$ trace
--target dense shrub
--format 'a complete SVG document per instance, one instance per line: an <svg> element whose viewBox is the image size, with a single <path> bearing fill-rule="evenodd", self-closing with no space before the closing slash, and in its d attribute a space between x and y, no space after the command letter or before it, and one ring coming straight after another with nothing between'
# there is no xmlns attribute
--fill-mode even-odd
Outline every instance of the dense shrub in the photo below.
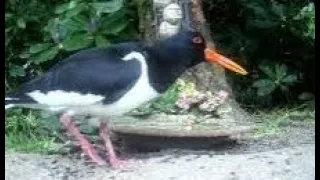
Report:
<svg viewBox="0 0 320 180"><path fill-rule="evenodd" d="M106 46L122 39L127 39L127 37L136 37L138 27L136 11L135 1L112 0L104 1L67 0L57 1L52 1L46 0L42 1L36 0L6 0L5 15L5 48L6 70L5 68L6 77L5 82L6 86L6 90L13 88L18 84L30 78L34 75L38 75L66 56L77 51L85 48Z"/></svg>
<svg viewBox="0 0 320 180"><path fill-rule="evenodd" d="M225 0L211 1L205 1L205 8L206 16L209 22L217 48L241 63L250 70L251 74L246 78L240 77L233 74L229 74L231 84L233 84L235 95L242 103L249 104L257 104L270 106L274 104L289 103L295 102L299 94L303 92L309 92L314 93L315 81L314 82L315 42L315 16L314 1L304 0L243 0L229 1Z"/></svg>

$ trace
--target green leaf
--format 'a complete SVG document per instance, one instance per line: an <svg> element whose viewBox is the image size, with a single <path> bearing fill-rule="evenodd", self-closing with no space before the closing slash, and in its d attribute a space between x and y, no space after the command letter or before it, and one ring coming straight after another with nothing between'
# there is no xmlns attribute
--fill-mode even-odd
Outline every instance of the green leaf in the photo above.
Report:
<svg viewBox="0 0 320 180"><path fill-rule="evenodd" d="M275 67L275 71L277 79L279 79L279 80L283 78L285 76L286 76L288 68L287 67L285 64L277 64Z"/></svg>
<svg viewBox="0 0 320 180"><path fill-rule="evenodd" d="M69 18L61 22L61 26L63 26L62 28L68 29L67 30L69 34L72 34L76 32L86 31L88 22L88 19L87 19L83 16L78 15L73 18Z"/></svg>
<svg viewBox="0 0 320 180"><path fill-rule="evenodd" d="M280 90L283 92L285 92L289 90L287 86L284 85L280 85Z"/></svg>
<svg viewBox="0 0 320 180"><path fill-rule="evenodd" d="M315 98L314 94L308 92L305 92L301 93L298 97L298 99L303 101L307 101L311 100Z"/></svg>
<svg viewBox="0 0 320 180"><path fill-rule="evenodd" d="M62 42L63 48L64 49L67 51L72 51L82 49L87 47L92 43L94 39L93 37L88 35L84 33L82 34L77 34L69 36Z"/></svg>
<svg viewBox="0 0 320 180"><path fill-rule="evenodd" d="M69 3L64 3L66 4L63 4L57 7L55 11L56 14L61 14L65 12L67 9L68 11Z"/></svg>
<svg viewBox="0 0 320 180"><path fill-rule="evenodd" d="M23 18L19 18L17 21L17 26L22 29L25 29L26 27L26 23L24 19Z"/></svg>
<svg viewBox="0 0 320 180"><path fill-rule="evenodd" d="M14 28L10 27L5 29L5 33L8 33Z"/></svg>
<svg viewBox="0 0 320 180"><path fill-rule="evenodd" d="M266 79L261 79L256 81L255 81L252 86L253 87L257 88L257 95L260 96L265 96L271 94L277 87L275 83L270 80Z"/></svg>
<svg viewBox="0 0 320 180"><path fill-rule="evenodd" d="M255 17L260 18L268 19L268 17L270 17L268 10L268 8L265 8L269 6L265 3L267 2L259 1L254 1L256 2L246 4L246 8L247 6L248 10L252 10L251 11Z"/></svg>
<svg viewBox="0 0 320 180"><path fill-rule="evenodd" d="M24 52L19 55L19 58L24 59L26 59L30 57L30 55L29 50L28 50Z"/></svg>
<svg viewBox="0 0 320 180"><path fill-rule="evenodd" d="M284 17L285 11L284 13L284 8L285 8L283 4L279 4L275 2L273 2L271 8L272 6L272 12L276 15L281 18Z"/></svg>
<svg viewBox="0 0 320 180"><path fill-rule="evenodd" d="M5 13L5 19L6 21L12 18L13 16L13 14L11 13Z"/></svg>
<svg viewBox="0 0 320 180"><path fill-rule="evenodd" d="M86 9L87 8L86 4L82 3L78 5L74 8L67 11L66 12L66 17L69 18L76 16Z"/></svg>
<svg viewBox="0 0 320 180"><path fill-rule="evenodd" d="M124 20L120 20L114 23L112 27L113 28L111 28L106 31L105 32L109 34L117 34L124 30L127 26L128 26L129 22L123 19Z"/></svg>
<svg viewBox="0 0 320 180"><path fill-rule="evenodd" d="M47 61L54 59L59 52L59 47L55 46L53 47L52 47L38 54L32 58L33 62L36 64L40 64Z"/></svg>
<svg viewBox="0 0 320 180"><path fill-rule="evenodd" d="M72 18L72 20L78 24L80 26L81 24L81 27L87 27L89 20L89 18L85 16L81 15L79 15Z"/></svg>
<svg viewBox="0 0 320 180"><path fill-rule="evenodd" d="M29 53L34 54L41 52L50 48L52 45L51 43L45 43L41 44L36 44L30 47L29 49Z"/></svg>
<svg viewBox="0 0 320 180"><path fill-rule="evenodd" d="M111 1L103 2L97 2L91 3L92 7L96 10L97 14L106 13L111 13L115 12L119 10L123 7L123 0L109 0Z"/></svg>
<svg viewBox="0 0 320 180"><path fill-rule="evenodd" d="M101 28L104 34L108 35L112 34L113 35L118 33L122 31L127 27L129 23L125 16L125 12L122 10L121 10L107 16L106 18L102 18L101 22L103 23L101 26Z"/></svg>
<svg viewBox="0 0 320 180"><path fill-rule="evenodd" d="M273 72L270 66L266 65L259 65L259 69L265 74L272 79L276 80L274 79L276 79L276 75L275 72Z"/></svg>
<svg viewBox="0 0 320 180"><path fill-rule="evenodd" d="M259 96L263 96L270 95L276 88L275 84L273 82L271 85L271 82L269 86L266 86L258 88L257 95Z"/></svg>
<svg viewBox="0 0 320 180"><path fill-rule="evenodd" d="M297 75L293 74L291 75L289 75L282 79L282 82L285 83L292 84L296 82L297 82Z"/></svg>
<svg viewBox="0 0 320 180"><path fill-rule="evenodd" d="M14 64L10 64L10 70L9 72L10 76L15 77L21 77L25 76L25 71L22 66L19 66Z"/></svg>
<svg viewBox="0 0 320 180"><path fill-rule="evenodd" d="M70 1L69 3L65 3L57 7L55 11L56 14L61 14L68 10L70 10L76 7L77 5L77 1Z"/></svg>
<svg viewBox="0 0 320 180"><path fill-rule="evenodd" d="M10 44L14 37L15 36L11 34L14 34L9 32L12 32L13 29L12 28L8 28L6 29L5 30L5 47L6 47Z"/></svg>
<svg viewBox="0 0 320 180"><path fill-rule="evenodd" d="M101 35L97 35L95 38L95 43L97 47L106 47L110 45L110 43L105 37Z"/></svg>
<svg viewBox="0 0 320 180"><path fill-rule="evenodd" d="M263 88L269 86L273 86L274 84L275 83L270 80L266 79L261 79L256 81L252 84L252 87L259 88Z"/></svg>
<svg viewBox="0 0 320 180"><path fill-rule="evenodd" d="M274 27L279 25L279 22L270 20L268 19L255 19L253 20L251 21L253 22L250 22L250 25L254 26L258 28L266 29ZM250 21L250 19L248 20Z"/></svg>
<svg viewBox="0 0 320 180"><path fill-rule="evenodd" d="M5 38L5 47L7 47L11 42L13 38L14 37L7 37L9 38Z"/></svg>

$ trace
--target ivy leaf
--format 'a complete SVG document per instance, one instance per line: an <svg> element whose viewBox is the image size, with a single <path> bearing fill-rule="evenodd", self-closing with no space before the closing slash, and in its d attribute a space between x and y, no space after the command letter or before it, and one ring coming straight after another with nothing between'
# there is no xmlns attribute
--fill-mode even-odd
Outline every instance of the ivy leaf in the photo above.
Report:
<svg viewBox="0 0 320 180"><path fill-rule="evenodd" d="M5 13L5 21L6 21L12 18L13 16L13 14L9 13Z"/></svg>
<svg viewBox="0 0 320 180"><path fill-rule="evenodd" d="M19 66L14 64L10 64L10 70L9 72L10 76L15 77L21 77L25 76L25 71L22 66Z"/></svg>
<svg viewBox="0 0 320 180"><path fill-rule="evenodd" d="M276 79L277 78L276 75L272 70L270 66L265 65L261 65L260 64L259 69L269 77L273 79Z"/></svg>
<svg viewBox="0 0 320 180"><path fill-rule="evenodd" d="M118 21L113 24L112 28L111 28L106 31L104 31L108 34L117 34L124 30L127 26L128 26L129 22L123 19L122 19Z"/></svg>
<svg viewBox="0 0 320 180"><path fill-rule="evenodd" d="M55 11L56 14L61 14L68 10L69 8L69 3L64 3L66 4L63 4L57 7Z"/></svg>
<svg viewBox="0 0 320 180"><path fill-rule="evenodd" d="M68 32L70 34L76 33L74 32L79 32L86 31L88 22L88 19L87 19L83 16L78 15L73 18L69 18L61 22L61 25L64 26L65 30L66 28Z"/></svg>
<svg viewBox="0 0 320 180"><path fill-rule="evenodd" d="M296 82L297 82L297 75L293 74L291 75L289 75L282 79L282 81L283 83L292 84Z"/></svg>
<svg viewBox="0 0 320 180"><path fill-rule="evenodd" d="M284 64L277 64L275 67L275 72L277 79L281 79L286 76L288 69L286 65Z"/></svg>
<svg viewBox="0 0 320 180"><path fill-rule="evenodd" d="M261 79L256 81L252 84L252 87L259 88L264 88L265 87L274 85L274 82L270 81L272 80L265 79Z"/></svg>
<svg viewBox="0 0 320 180"><path fill-rule="evenodd" d="M8 36L10 37L6 37L5 40L5 47L7 47L11 42L13 38L13 36Z"/></svg>
<svg viewBox="0 0 320 180"><path fill-rule="evenodd" d="M55 11L56 14L61 14L67 11L68 10L70 10L76 7L77 5L77 1L70 1L69 3L65 3L57 7Z"/></svg>
<svg viewBox="0 0 320 180"><path fill-rule="evenodd" d="M12 32L12 29L14 28L10 27L5 29L5 33L9 33L11 30Z"/></svg>
<svg viewBox="0 0 320 180"><path fill-rule="evenodd" d="M24 19L23 18L19 18L17 21L17 26L22 29L25 29L26 27L26 23Z"/></svg>
<svg viewBox="0 0 320 180"><path fill-rule="evenodd" d="M251 9L251 11L255 17L260 17L266 19L269 17L269 14L266 8L262 8L265 7L267 7L266 3L261 1L258 2L250 3L249 2L246 6L250 11Z"/></svg>
<svg viewBox="0 0 320 180"><path fill-rule="evenodd" d="M74 8L67 11L66 12L66 17L69 18L76 16L86 9L87 8L86 4L82 3L80 4L79 4Z"/></svg>
<svg viewBox="0 0 320 180"><path fill-rule="evenodd" d="M97 47L108 47L106 46L110 45L110 41L108 41L105 37L101 35L97 35L95 38L95 43Z"/></svg>
<svg viewBox="0 0 320 180"><path fill-rule="evenodd" d="M82 49L87 47L91 44L93 43L94 38L85 33L81 34L77 34L69 36L62 42L63 48L64 49L67 51L72 51Z"/></svg>
<svg viewBox="0 0 320 180"><path fill-rule="evenodd" d="M265 96L271 94L277 87L275 83L270 80L266 79L261 79L256 81L252 84L252 88L253 87L257 88L257 95L260 96Z"/></svg>
<svg viewBox="0 0 320 180"><path fill-rule="evenodd" d="M265 29L271 28L279 25L279 22L277 21L273 21L269 19L248 19L249 23L248 24L252 26L254 26L258 28Z"/></svg>
<svg viewBox="0 0 320 180"><path fill-rule="evenodd" d="M271 94L276 88L275 84L273 83L271 84L269 85L271 86L266 86L262 88L263 87L259 88L258 87L257 95L260 96L265 96Z"/></svg>
<svg viewBox="0 0 320 180"><path fill-rule="evenodd" d="M50 48L52 45L51 43L45 43L41 44L36 44L30 47L29 49L29 53L34 54L41 52Z"/></svg>
<svg viewBox="0 0 320 180"><path fill-rule="evenodd" d="M59 47L55 46L52 47L34 56L32 59L35 64L37 64L37 65L47 61L51 60L55 58L59 51Z"/></svg>
<svg viewBox="0 0 320 180"><path fill-rule="evenodd" d="M24 59L26 59L30 57L30 54L28 49L27 51L25 51L20 54L19 53L19 58Z"/></svg>
<svg viewBox="0 0 320 180"><path fill-rule="evenodd" d="M283 18L285 13L284 9L285 9L284 5L282 4L280 4L273 2L271 8L272 8L272 12L277 16L280 18Z"/></svg>
<svg viewBox="0 0 320 180"><path fill-rule="evenodd" d="M111 1L103 2L97 2L91 3L92 7L96 10L97 14L106 13L111 13L115 12L119 10L123 7L123 0L109 0Z"/></svg>
<svg viewBox="0 0 320 180"><path fill-rule="evenodd" d="M116 34L120 32L126 28L127 27L129 23L127 19L125 17L125 12L122 10L121 10L107 16L106 18L102 20L103 24L102 23L101 28L104 34L108 35L112 34Z"/></svg>

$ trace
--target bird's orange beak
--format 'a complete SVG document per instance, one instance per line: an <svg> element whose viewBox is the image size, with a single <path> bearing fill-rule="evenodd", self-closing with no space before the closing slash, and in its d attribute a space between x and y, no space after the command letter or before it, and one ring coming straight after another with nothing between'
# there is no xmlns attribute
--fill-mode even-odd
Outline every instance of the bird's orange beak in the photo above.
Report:
<svg viewBox="0 0 320 180"><path fill-rule="evenodd" d="M206 48L205 51L205 58L208 62L212 63L216 63L220 65L225 68L238 73L242 75L246 75L249 73L246 70L236 63L229 59L218 53L214 50L209 48Z"/></svg>

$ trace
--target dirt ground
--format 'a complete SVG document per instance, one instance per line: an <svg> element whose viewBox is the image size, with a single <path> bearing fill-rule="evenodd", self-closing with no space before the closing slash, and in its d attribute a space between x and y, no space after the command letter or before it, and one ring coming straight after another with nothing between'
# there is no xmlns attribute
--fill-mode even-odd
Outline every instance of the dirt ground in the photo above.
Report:
<svg viewBox="0 0 320 180"><path fill-rule="evenodd" d="M37 180L71 180L75 179L82 180L98 180L102 179L123 180L204 180L208 179L221 180L284 180L310 180L315 179L315 132L314 127L293 127L285 129L278 137L256 139L248 138L244 138L236 144L230 145L226 145L210 150L200 150L170 149L162 150L158 152L140 153L131 153L127 154L129 167L119 170L113 170L108 167L94 167L83 159L74 154L66 156L57 155L43 156L45 155L27 154L7 153L5 156L5 180L24 180L28 179Z"/></svg>

